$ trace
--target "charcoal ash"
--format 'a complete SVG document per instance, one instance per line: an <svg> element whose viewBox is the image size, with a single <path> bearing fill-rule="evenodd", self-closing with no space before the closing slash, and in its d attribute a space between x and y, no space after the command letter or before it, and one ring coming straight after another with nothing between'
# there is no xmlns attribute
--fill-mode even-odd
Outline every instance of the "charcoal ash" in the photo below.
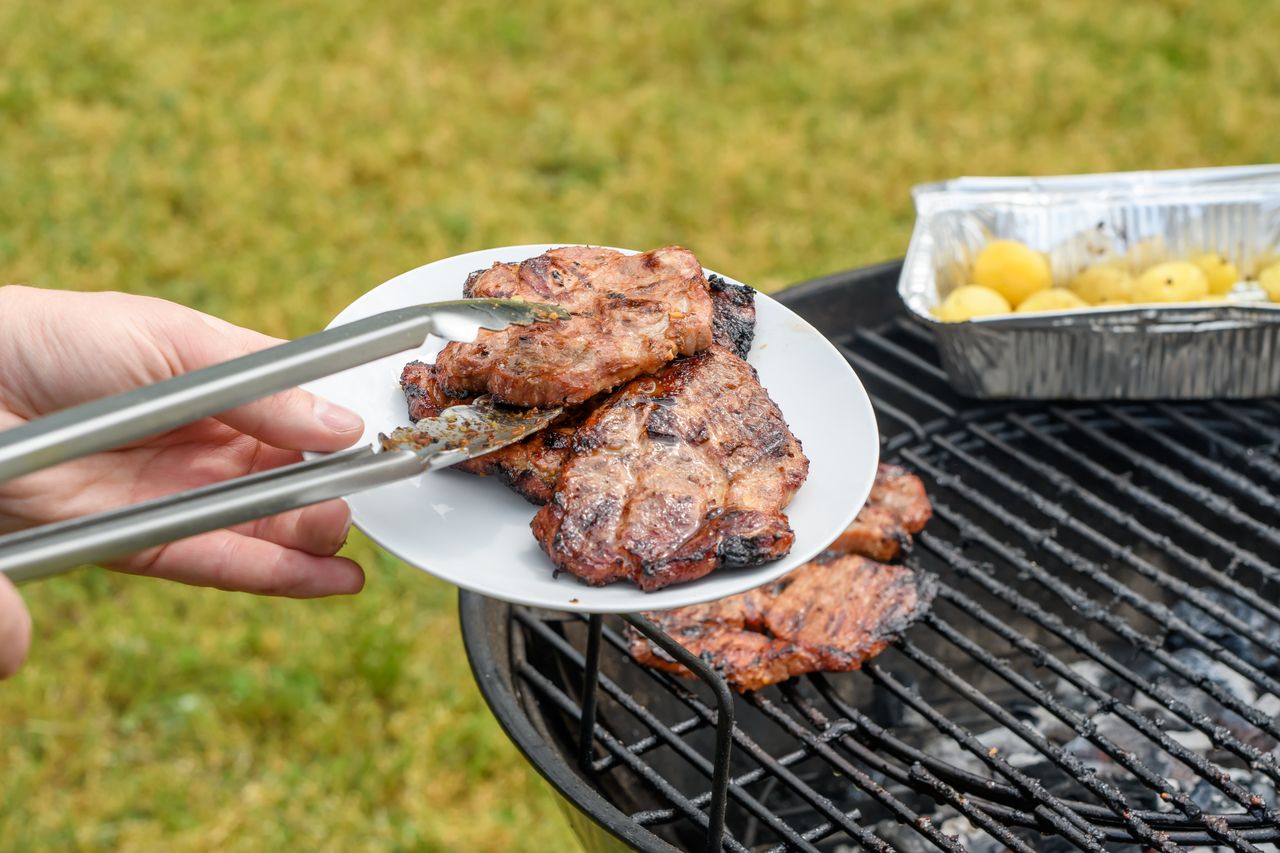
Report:
<svg viewBox="0 0 1280 853"><path fill-rule="evenodd" d="M959 845L969 853L1006 853L1008 847L972 824L952 807L946 806L937 810L931 819L941 832L954 838ZM936 853L937 847L912 826L889 817L868 827L876 836L890 844L894 850L900 853ZM1024 837L1035 850L1040 838L1039 834L1029 830L1013 829L1014 834ZM842 843L833 848L833 853L854 853L864 848Z"/></svg>
<svg viewBox="0 0 1280 853"><path fill-rule="evenodd" d="M1151 740L1115 714L1108 713L1095 718L1092 722L1097 736L1105 738L1121 751L1131 753L1134 759L1153 772L1166 779L1175 790L1188 790L1201 779L1193 770L1174 758L1159 744ZM1172 808L1171 804L1154 791L1092 741L1082 736L1076 736L1064 746L1064 751L1096 770L1098 776L1119 788L1129 802L1138 807L1167 811ZM1206 737L1203 746L1209 746Z"/></svg>
<svg viewBox="0 0 1280 853"><path fill-rule="evenodd" d="M950 806L938 810L932 819L941 832L954 838L959 846L969 853L1008 853L1008 846L972 823ZM901 853L936 853L937 847L910 826L893 819L885 819L869 827L875 834ZM1021 827L1010 827L1010 833L1025 842L1027 846L1042 853L1064 853L1078 849L1075 845L1058 836L1044 836L1034 830ZM863 848L847 845L839 845L833 849L838 853L852 853Z"/></svg>
<svg viewBox="0 0 1280 853"><path fill-rule="evenodd" d="M1280 677L1280 656L1260 647L1189 602L1180 600L1172 608L1174 614L1191 628L1271 675ZM1204 595L1272 644L1280 644L1280 625L1261 612L1231 596L1211 588L1201 590ZM1176 651L1190 647L1191 641L1180 632L1171 631L1165 641L1166 648Z"/></svg>
<svg viewBox="0 0 1280 853"><path fill-rule="evenodd" d="M1194 712L1208 717L1217 725L1225 726L1238 740L1264 751L1274 750L1278 746L1275 739L1235 712L1223 706L1201 687L1190 685L1183 679L1163 669L1153 679L1164 691L1186 705ZM1194 675L1205 677L1233 698L1275 720L1280 718L1280 699L1269 693L1259 694L1253 682L1230 667L1195 648L1184 647L1171 654ZM1158 699L1139 693L1133 697L1132 706L1169 730L1187 729L1191 726Z"/></svg>

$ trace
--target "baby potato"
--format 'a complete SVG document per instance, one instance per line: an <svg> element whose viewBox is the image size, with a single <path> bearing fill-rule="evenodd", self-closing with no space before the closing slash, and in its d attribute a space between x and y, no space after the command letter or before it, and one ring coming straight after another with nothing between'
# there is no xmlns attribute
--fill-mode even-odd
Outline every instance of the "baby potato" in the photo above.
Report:
<svg viewBox="0 0 1280 853"><path fill-rule="evenodd" d="M1088 307L1088 303L1073 291L1065 288L1050 288L1036 292L1025 299L1016 308L1017 312L1056 311Z"/></svg>
<svg viewBox="0 0 1280 853"><path fill-rule="evenodd" d="M1200 268L1208 280L1210 294L1225 294L1231 291L1234 286L1241 278L1239 271L1236 265L1219 254L1215 253L1208 253L1191 258L1190 262Z"/></svg>
<svg viewBox="0 0 1280 853"><path fill-rule="evenodd" d="M1012 310L1009 302L999 293L987 287L975 285L967 285L954 289L942 303L934 309L935 317L944 322L963 322L976 317L988 316L1008 313Z"/></svg>
<svg viewBox="0 0 1280 853"><path fill-rule="evenodd" d="M1132 298L1135 303L1190 302L1202 299L1209 293L1208 279L1200 268L1194 264L1184 261L1173 261L1155 265L1144 272L1138 278L1134 286Z"/></svg>
<svg viewBox="0 0 1280 853"><path fill-rule="evenodd" d="M1071 281L1070 288L1075 294L1088 303L1095 304L1118 301L1126 302L1131 299L1134 282L1133 276L1127 271L1114 266L1101 265L1085 269Z"/></svg>
<svg viewBox="0 0 1280 853"><path fill-rule="evenodd" d="M1280 262L1276 262L1261 270L1258 275L1258 282L1265 291L1272 302L1280 302Z"/></svg>
<svg viewBox="0 0 1280 853"><path fill-rule="evenodd" d="M1033 293L1050 287L1052 283L1049 265L1045 256L1016 241L1008 240L995 240L985 246L975 260L972 277L975 284L987 287L1001 294L1014 307Z"/></svg>

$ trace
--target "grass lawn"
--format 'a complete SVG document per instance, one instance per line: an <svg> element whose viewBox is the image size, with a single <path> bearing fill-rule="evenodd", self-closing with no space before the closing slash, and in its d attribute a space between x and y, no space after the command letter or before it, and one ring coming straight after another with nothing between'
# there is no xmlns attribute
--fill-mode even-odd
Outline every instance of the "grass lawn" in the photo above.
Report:
<svg viewBox="0 0 1280 853"><path fill-rule="evenodd" d="M314 332L357 295L399 272L440 257L496 245L570 240L643 248L679 241L715 268L765 289L903 253L910 233L912 184L962 174L1057 173L1262 162L1280 159L1280 12L1272 2L1088 1L1039 5L1011 0L605 4L601 2L155 3L5 0L0 18L0 280L82 290L115 289L160 295L280 336ZM370 571L367 592L354 599L308 602L257 599L87 571L26 589L37 632L30 666L0 689L0 846L7 850L559 850L574 844L548 791L495 726L471 680L456 627L455 592L355 539L349 549Z"/></svg>

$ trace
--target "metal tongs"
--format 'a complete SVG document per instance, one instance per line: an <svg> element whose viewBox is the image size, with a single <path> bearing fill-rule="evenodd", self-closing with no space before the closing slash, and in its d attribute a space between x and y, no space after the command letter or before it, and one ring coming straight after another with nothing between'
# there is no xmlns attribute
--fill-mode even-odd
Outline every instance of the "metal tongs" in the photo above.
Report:
<svg viewBox="0 0 1280 853"><path fill-rule="evenodd" d="M481 399L451 408L380 440L381 446L364 446L117 509L0 536L0 571L16 583L47 577L86 563L100 562L179 539L335 498L454 464L514 442L550 424L562 410L508 411ZM479 331L567 318L563 308L514 300L472 299L425 304L386 312L174 378L46 416L0 434L0 482L162 432L323 376L422 345L429 335L465 342L474 340Z"/></svg>

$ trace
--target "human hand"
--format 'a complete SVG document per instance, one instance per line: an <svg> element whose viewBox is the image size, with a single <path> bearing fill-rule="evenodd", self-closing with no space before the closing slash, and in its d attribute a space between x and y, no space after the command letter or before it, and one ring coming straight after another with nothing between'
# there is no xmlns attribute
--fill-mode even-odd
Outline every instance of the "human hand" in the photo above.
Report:
<svg viewBox="0 0 1280 853"><path fill-rule="evenodd" d="M162 300L115 293L80 294L11 286L0 288L0 431L67 407L175 376L270 346L280 341ZM359 416L295 389L118 449L69 462L0 485L0 533L92 513L298 461L302 450L332 451L352 445L364 430ZM345 502L335 500L154 548L110 563L110 568L198 585L265 594L307 597L358 592L363 584L363 572L353 561L333 556L345 541L351 518ZM24 655L29 622L14 588L0 583L0 677L16 668Z"/></svg>

